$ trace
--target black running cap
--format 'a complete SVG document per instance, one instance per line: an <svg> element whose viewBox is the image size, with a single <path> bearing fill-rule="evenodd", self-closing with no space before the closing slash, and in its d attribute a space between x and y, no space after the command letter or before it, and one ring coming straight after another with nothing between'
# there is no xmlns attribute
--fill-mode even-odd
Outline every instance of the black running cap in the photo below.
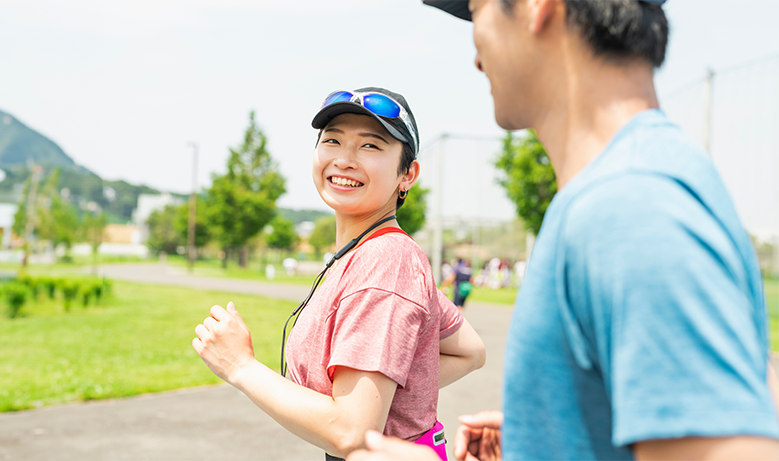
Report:
<svg viewBox="0 0 779 461"><path fill-rule="evenodd" d="M440 9L454 16L467 21L472 21L471 13L468 7L470 1L466 0L423 0L423 4Z"/></svg>
<svg viewBox="0 0 779 461"><path fill-rule="evenodd" d="M312 121L312 127L316 129L322 129L337 116L347 113L351 113L371 116L381 124L391 136L398 140L407 144L412 148L415 158L419 150L419 135L416 122L413 114L404 97L401 95L379 87L366 87L352 91L358 93L377 93L386 95L401 105L408 114L412 126L414 131L413 136L408 127L400 118L388 118L377 115L367 109L363 106L354 102L348 101L336 102L320 109Z"/></svg>
<svg viewBox="0 0 779 461"><path fill-rule="evenodd" d="M471 13L468 7L469 1L467 0L423 0L424 4L440 9L454 16L467 21L472 21ZM660 6L664 4L667 0L637 0L641 2Z"/></svg>

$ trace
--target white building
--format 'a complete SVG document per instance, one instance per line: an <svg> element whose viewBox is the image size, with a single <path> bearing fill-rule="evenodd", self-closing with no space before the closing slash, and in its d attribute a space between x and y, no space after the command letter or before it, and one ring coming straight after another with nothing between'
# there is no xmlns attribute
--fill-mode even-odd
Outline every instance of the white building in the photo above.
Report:
<svg viewBox="0 0 779 461"><path fill-rule="evenodd" d="M168 193L157 194L159 195L147 194L140 194L138 198L138 204L133 213L133 222L138 225L144 225L149 217L154 211L162 209L169 205L178 205L183 203L182 199L175 197Z"/></svg>
<svg viewBox="0 0 779 461"><path fill-rule="evenodd" d="M2 236L0 239L0 248L7 249L10 245L12 233L12 229L14 221L14 217L18 209L18 205L11 203L0 203L0 231Z"/></svg>

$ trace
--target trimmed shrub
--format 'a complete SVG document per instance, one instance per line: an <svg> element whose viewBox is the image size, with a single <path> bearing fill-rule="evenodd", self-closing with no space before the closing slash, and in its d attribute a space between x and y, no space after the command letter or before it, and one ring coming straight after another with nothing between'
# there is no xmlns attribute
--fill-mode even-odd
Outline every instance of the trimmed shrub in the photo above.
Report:
<svg viewBox="0 0 779 461"><path fill-rule="evenodd" d="M43 277L39 279L39 283L43 288L45 294L51 299L55 299L57 284L57 280L50 277Z"/></svg>
<svg viewBox="0 0 779 461"><path fill-rule="evenodd" d="M60 285L60 289L63 295L64 306L66 311L69 311L73 301L78 296L80 285L77 281L71 280L62 280Z"/></svg>
<svg viewBox="0 0 779 461"><path fill-rule="evenodd" d="M11 282L6 285L4 289L4 293L8 306L8 317L12 319L16 317L19 311L27 300L28 292L28 288L25 284L17 282Z"/></svg>

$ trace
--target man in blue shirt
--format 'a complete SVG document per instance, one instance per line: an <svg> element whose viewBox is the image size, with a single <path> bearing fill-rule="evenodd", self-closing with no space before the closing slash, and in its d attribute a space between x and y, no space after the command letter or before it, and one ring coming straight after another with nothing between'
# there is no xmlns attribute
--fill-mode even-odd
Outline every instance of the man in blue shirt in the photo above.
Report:
<svg viewBox="0 0 779 461"><path fill-rule="evenodd" d="M477 66L491 81L497 124L506 129L534 128L554 166L560 190L547 210L514 312L507 342L503 412L487 412L462 418L453 449L458 459L628 459L779 459L779 423L771 391L777 379L768 365L768 336L761 275L754 251L721 181L707 156L670 123L659 109L652 74L664 61L668 30L661 0L578 1L574 0L424 0L473 23ZM421 449L371 436L365 441L372 452L357 453L349 460L394 458L428 459Z"/></svg>

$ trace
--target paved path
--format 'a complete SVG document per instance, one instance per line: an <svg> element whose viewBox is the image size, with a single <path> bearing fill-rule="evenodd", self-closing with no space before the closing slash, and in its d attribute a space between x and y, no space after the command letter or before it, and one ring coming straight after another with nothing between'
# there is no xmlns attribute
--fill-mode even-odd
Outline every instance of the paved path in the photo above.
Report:
<svg viewBox="0 0 779 461"><path fill-rule="evenodd" d="M323 460L323 452L290 434L253 405L244 395L226 384L118 400L64 405L29 411L0 414L0 460L132 460L169 461L267 460ZM485 409L499 409L504 341L511 309L504 306L473 303L466 309L466 316L485 341L488 357L485 367L440 392L439 417L447 429L450 440L457 428L457 415ZM269 296L300 301L307 293L309 288L229 279L186 276L186 272L173 270L160 265L138 265L106 266L106 275L111 278L148 283L170 284Z"/></svg>
<svg viewBox="0 0 779 461"><path fill-rule="evenodd" d="M270 297L276 299L302 301L310 290L310 286L302 285L278 284L266 282L216 277L208 277L189 275L185 268L175 267L157 263L144 263L140 264L116 264L101 266L102 274L111 279L151 284L184 286L199 289L224 291Z"/></svg>

